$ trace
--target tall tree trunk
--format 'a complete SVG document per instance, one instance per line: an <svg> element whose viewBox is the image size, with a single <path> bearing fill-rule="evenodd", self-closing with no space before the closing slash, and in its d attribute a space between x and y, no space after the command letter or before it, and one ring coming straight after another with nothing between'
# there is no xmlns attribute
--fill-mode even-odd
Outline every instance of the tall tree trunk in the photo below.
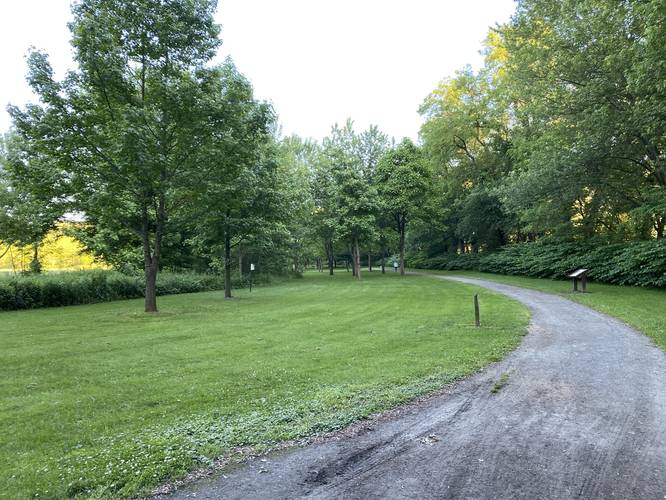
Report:
<svg viewBox="0 0 666 500"><path fill-rule="evenodd" d="M224 255L224 285L225 289L224 294L225 299L229 299L232 298L231 287L231 239L228 227L225 230Z"/></svg>
<svg viewBox="0 0 666 500"><path fill-rule="evenodd" d="M166 219L165 201L163 196L159 196L158 203L156 210L156 221L153 244L151 249L148 209L147 202L142 208L142 240L144 256L144 274L146 283L145 296L145 312L158 312L156 296L157 291L156 287L156 283L159 267L159 263L161 252L161 247L163 232Z"/></svg>
<svg viewBox="0 0 666 500"><path fill-rule="evenodd" d="M41 273L41 265L39 259L39 241L33 243L33 258L30 264L30 269L32 273L39 274Z"/></svg>
<svg viewBox="0 0 666 500"><path fill-rule="evenodd" d="M354 265L356 273L355 275L358 280L362 280L361 279L360 252L358 238L354 238Z"/></svg>
<svg viewBox="0 0 666 500"><path fill-rule="evenodd" d="M333 275L334 273L335 261L333 253L333 247L332 242L328 242L327 258L328 260L329 275Z"/></svg>
<svg viewBox="0 0 666 500"><path fill-rule="evenodd" d="M13 273L15 275L17 274L15 261L14 258L12 249L11 244L9 247L10 259L12 267Z"/></svg>
<svg viewBox="0 0 666 500"><path fill-rule="evenodd" d="M243 258L242 247L239 243L238 248L238 272L240 280L242 281L243 275Z"/></svg>
<svg viewBox="0 0 666 500"><path fill-rule="evenodd" d="M381 270L381 274L385 274L385 265L386 249L384 248L382 248Z"/></svg>
<svg viewBox="0 0 666 500"><path fill-rule="evenodd" d="M403 217L399 223L399 248L400 274L404 276L405 272L404 254L405 238L405 221Z"/></svg>
<svg viewBox="0 0 666 500"><path fill-rule="evenodd" d="M158 312L156 300L156 292L157 267L154 262L150 262L145 268L146 291L145 294L145 312Z"/></svg>
<svg viewBox="0 0 666 500"><path fill-rule="evenodd" d="M368 271L371 272L372 272L372 263L371 256L368 252Z"/></svg>

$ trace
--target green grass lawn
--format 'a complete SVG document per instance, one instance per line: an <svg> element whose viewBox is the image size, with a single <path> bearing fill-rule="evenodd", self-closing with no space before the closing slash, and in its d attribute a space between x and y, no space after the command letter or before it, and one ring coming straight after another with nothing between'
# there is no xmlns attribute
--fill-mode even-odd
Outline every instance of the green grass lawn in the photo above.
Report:
<svg viewBox="0 0 666 500"><path fill-rule="evenodd" d="M483 328L473 328L472 295L477 288L415 276L366 274L360 284L344 271L333 277L317 273L270 287L238 292L236 300L224 301L220 292L159 297L160 314L144 315L141 300L38 310L0 313L0 429L0 495L8 498L84 496L111 497L141 493L244 445L263 450L280 441L331 431L464 377L501 357L518 344L528 321L528 312L522 305L486 291L480 291L484 314Z"/></svg>
<svg viewBox="0 0 666 500"><path fill-rule="evenodd" d="M589 282L587 289L589 293L571 293L572 285L571 281L532 278L526 277L498 275L485 273L453 271L449 272L441 271L422 271L435 274L456 275L485 279L561 295L569 299L580 303L619 319L639 330L653 339L656 345L666 351L666 290L612 285Z"/></svg>

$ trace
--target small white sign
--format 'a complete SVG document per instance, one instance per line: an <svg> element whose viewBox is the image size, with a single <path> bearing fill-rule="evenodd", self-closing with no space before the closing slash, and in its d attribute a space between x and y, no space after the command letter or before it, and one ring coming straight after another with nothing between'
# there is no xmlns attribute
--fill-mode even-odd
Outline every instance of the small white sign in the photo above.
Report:
<svg viewBox="0 0 666 500"><path fill-rule="evenodd" d="M255 264L251 263L250 266L250 271L254 271L255 269Z"/></svg>

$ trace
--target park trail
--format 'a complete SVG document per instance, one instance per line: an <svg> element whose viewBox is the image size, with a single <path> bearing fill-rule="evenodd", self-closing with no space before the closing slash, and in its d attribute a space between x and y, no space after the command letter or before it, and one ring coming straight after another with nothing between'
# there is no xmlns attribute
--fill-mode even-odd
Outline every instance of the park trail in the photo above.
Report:
<svg viewBox="0 0 666 500"><path fill-rule="evenodd" d="M206 499L379 498L542 499L666 499L666 356L647 338L618 321L559 296L482 280L454 277L456 281L484 287L524 303L532 312L530 331L518 348L504 359L472 377L392 417L374 421L363 431L271 456L256 458L226 475L191 484L170 497Z"/></svg>

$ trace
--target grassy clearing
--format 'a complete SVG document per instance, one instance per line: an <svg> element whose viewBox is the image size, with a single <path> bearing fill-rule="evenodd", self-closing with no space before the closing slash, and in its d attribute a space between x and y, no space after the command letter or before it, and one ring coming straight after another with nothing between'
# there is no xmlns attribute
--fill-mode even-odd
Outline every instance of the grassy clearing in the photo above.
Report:
<svg viewBox="0 0 666 500"><path fill-rule="evenodd" d="M424 271L430 273L456 275L485 279L561 295L567 298L619 319L639 330L654 340L659 347L666 351L666 290L602 284L593 282L588 284L588 293L583 294L579 293L575 294L571 292L572 286L570 281L543 279L515 276L509 276L475 272L457 271Z"/></svg>
<svg viewBox="0 0 666 500"><path fill-rule="evenodd" d="M473 328L472 296L477 288L415 276L367 274L363 283L355 283L346 272L332 278L315 272L298 280L239 294L234 301L224 301L220 292L161 297L159 315L143 315L140 300L0 314L0 391L2 440L0 444L0 495L10 498L83 496L114 497L146 492L159 483L210 463L210 459L230 452L237 446L254 446L260 451L280 441L331 431L463 377L500 358L517 345L529 319L524 306L481 289L485 325Z"/></svg>

